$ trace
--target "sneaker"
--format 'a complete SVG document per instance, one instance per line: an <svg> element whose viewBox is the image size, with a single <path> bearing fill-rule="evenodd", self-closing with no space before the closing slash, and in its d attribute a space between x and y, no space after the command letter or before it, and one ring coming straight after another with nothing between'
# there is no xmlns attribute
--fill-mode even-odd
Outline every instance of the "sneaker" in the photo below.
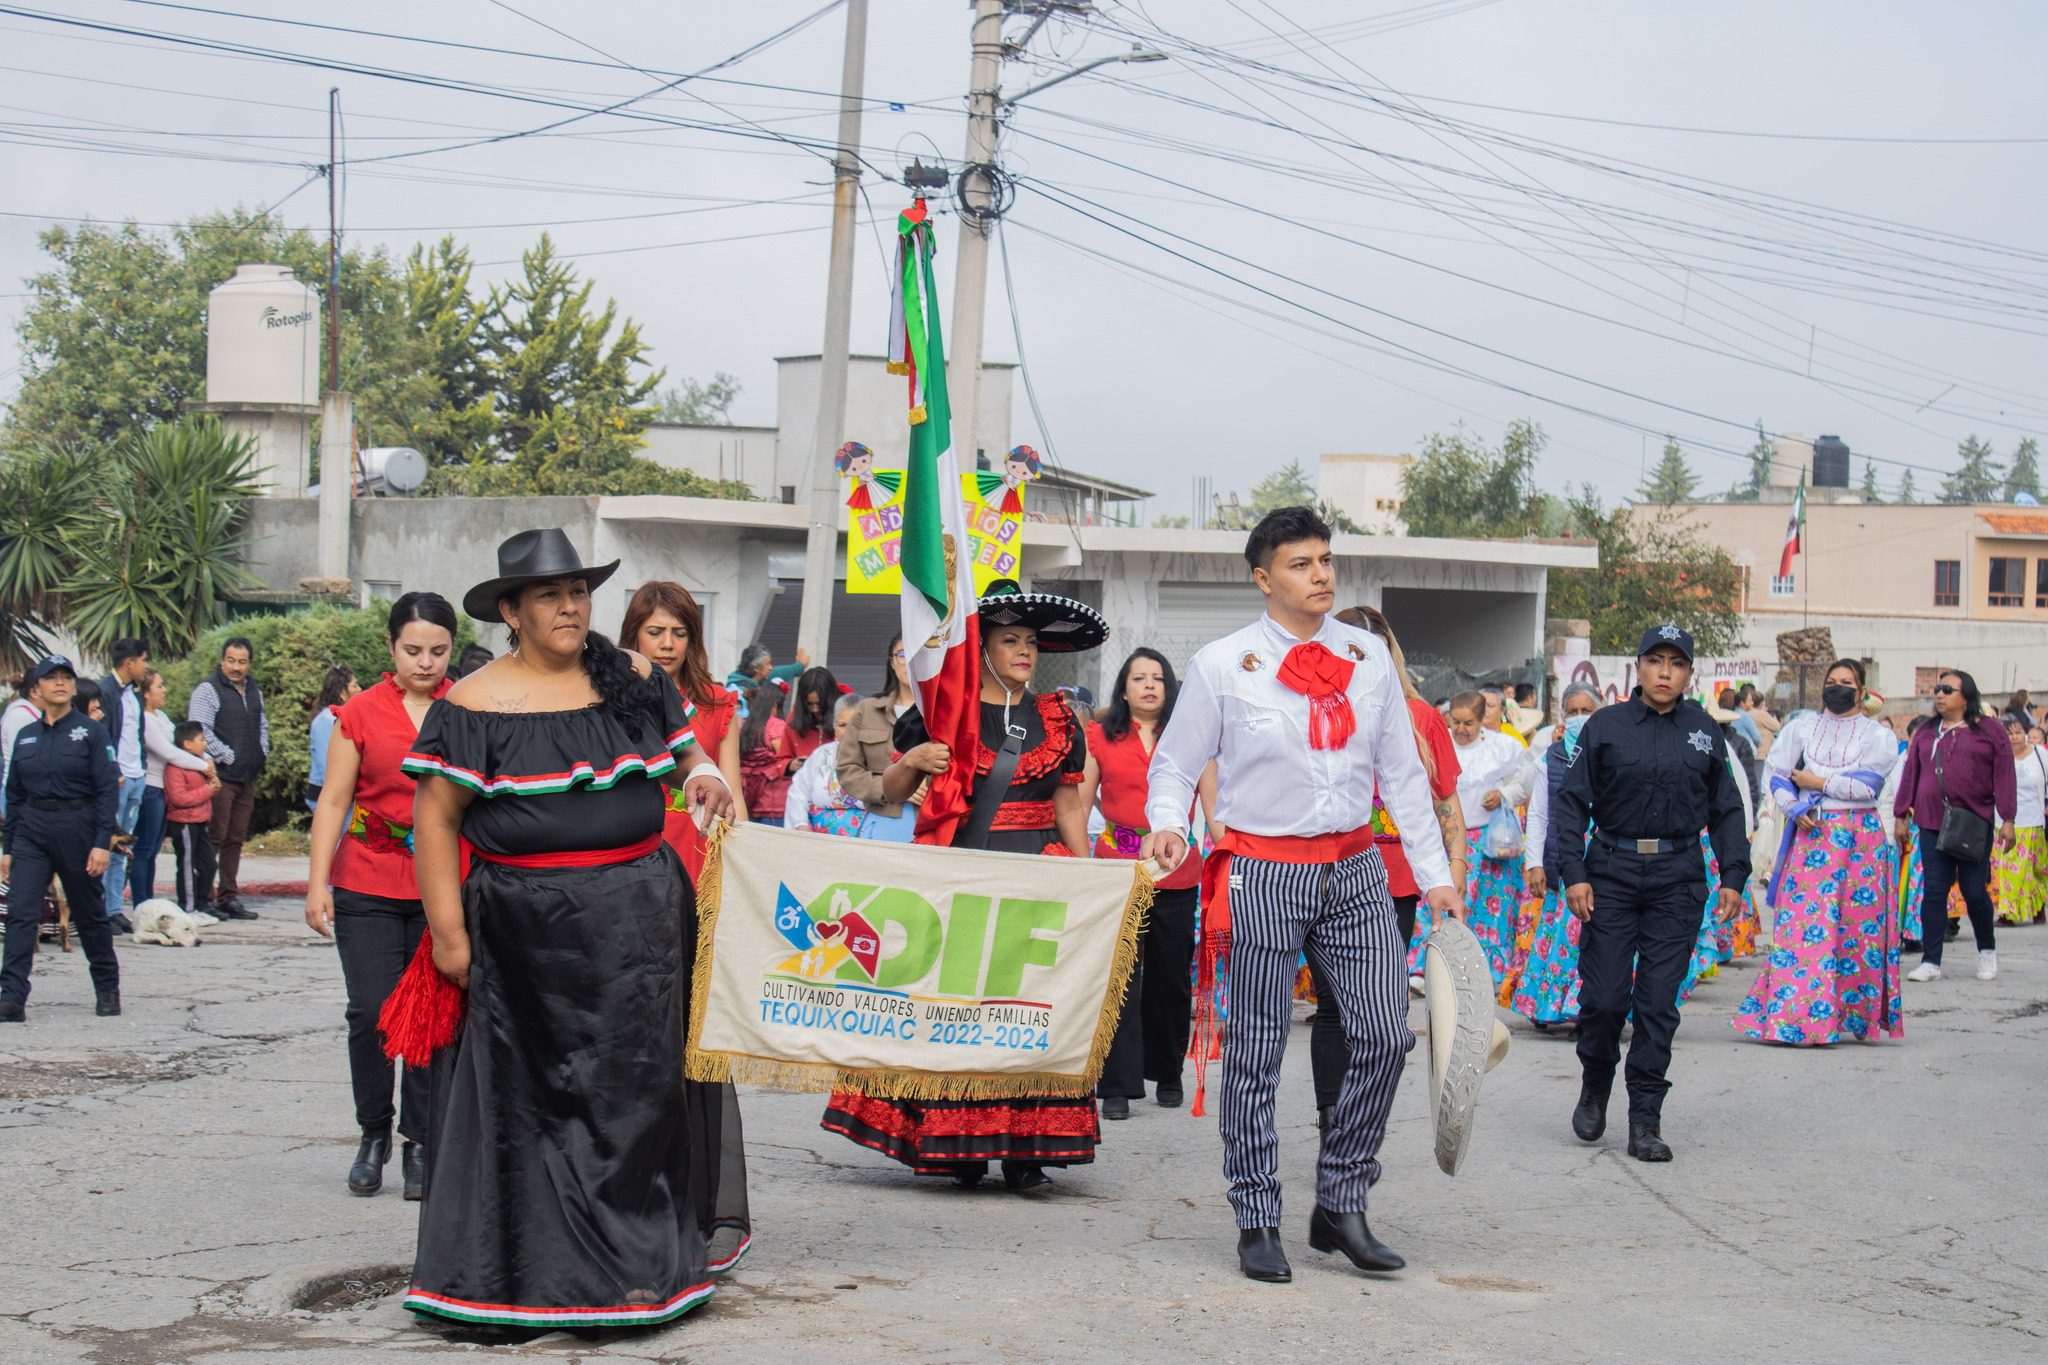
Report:
<svg viewBox="0 0 2048 1365"><path fill-rule="evenodd" d="M1998 969L1995 950L1979 950L1976 978L1981 981L1989 981L1996 978Z"/></svg>
<svg viewBox="0 0 2048 1365"><path fill-rule="evenodd" d="M1941 969L1938 964L1924 960L1907 975L1906 980L1913 982L1928 982L1940 979L1942 975Z"/></svg>
<svg viewBox="0 0 2048 1365"><path fill-rule="evenodd" d="M195 924L201 926L207 926L216 924L220 922L218 917L204 910L191 913L190 917Z"/></svg>

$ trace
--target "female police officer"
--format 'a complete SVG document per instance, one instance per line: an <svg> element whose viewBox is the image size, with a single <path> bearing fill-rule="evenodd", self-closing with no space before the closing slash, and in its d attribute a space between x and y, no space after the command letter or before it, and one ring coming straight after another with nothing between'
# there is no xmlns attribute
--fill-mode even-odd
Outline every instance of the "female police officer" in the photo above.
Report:
<svg viewBox="0 0 2048 1365"><path fill-rule="evenodd" d="M24 1020L42 903L53 874L62 883L96 991L96 1014L120 1015L119 970L99 880L106 870L115 824L119 774L111 742L103 726L71 708L77 680L70 660L54 654L33 665L24 679L24 692L41 713L17 734L6 772L6 824L0 834L0 878L10 883L4 965L0 967L0 1023Z"/></svg>
<svg viewBox="0 0 2048 1365"><path fill-rule="evenodd" d="M1669 1161L1672 1153L1659 1132L1671 1046L1678 1021L1677 998L1705 907L1707 886L1698 840L1707 829L1720 870L1719 918L1734 915L1750 870L1742 801L1731 772L1721 729L1698 704L1684 697L1693 673L1693 641L1686 631L1668 623L1647 629L1638 648L1637 688L1628 701L1596 711L1585 724L1576 754L1553 804L1548 865L1562 868L1569 910L1583 922L1580 959L1582 1092L1572 1117L1575 1134L1589 1143L1603 1134L1623 1023L1633 1010L1634 1032L1626 1068L1630 1129L1628 1153L1641 1161ZM1595 826L1589 840L1576 837L1590 822Z"/></svg>

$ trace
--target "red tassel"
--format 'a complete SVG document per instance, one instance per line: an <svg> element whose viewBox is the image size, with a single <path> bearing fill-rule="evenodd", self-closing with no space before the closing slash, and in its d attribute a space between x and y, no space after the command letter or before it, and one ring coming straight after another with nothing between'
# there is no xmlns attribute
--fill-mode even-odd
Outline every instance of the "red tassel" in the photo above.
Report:
<svg viewBox="0 0 2048 1365"><path fill-rule="evenodd" d="M1309 733L1311 748L1326 751L1343 749L1356 731L1355 715L1348 696L1342 692L1329 695L1311 697Z"/></svg>
<svg viewBox="0 0 2048 1365"><path fill-rule="evenodd" d="M433 962L431 932L423 932L414 956L380 1012L379 1021L387 1057L405 1062L409 1066L425 1066L440 1049L453 1045L461 1033L466 1005L466 992L441 973Z"/></svg>
<svg viewBox="0 0 2048 1365"><path fill-rule="evenodd" d="M1200 894L1200 927L1196 959L1195 999L1188 1058L1195 1063L1195 1096L1190 1114L1199 1117L1205 1114L1207 1062L1219 1059L1221 1030L1216 1007L1219 980L1227 970L1231 925L1228 900L1229 874L1233 846L1228 834L1212 850L1203 864Z"/></svg>

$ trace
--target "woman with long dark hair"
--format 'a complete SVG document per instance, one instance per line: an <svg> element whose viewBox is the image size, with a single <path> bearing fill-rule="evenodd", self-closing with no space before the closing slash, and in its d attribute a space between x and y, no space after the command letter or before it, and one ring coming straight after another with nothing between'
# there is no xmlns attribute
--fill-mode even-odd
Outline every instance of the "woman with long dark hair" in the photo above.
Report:
<svg viewBox="0 0 2048 1365"><path fill-rule="evenodd" d="M433 1144L407 1308L491 1331L660 1325L707 1301L715 1274L737 1261L749 1237L738 1116L729 1088L684 1081L683 1035L690 1002L697 922L692 886L663 838L663 777L681 765L690 804L724 816L732 806L716 763L696 748L686 704L666 676L591 629L592 593L618 565L585 566L562 530L521 532L499 547L499 573L464 595L467 613L510 628L512 650L463 680L430 711L404 767L418 779L414 834L434 969L464 992L464 1018L452 1058L437 1060Z"/></svg>
<svg viewBox="0 0 2048 1365"><path fill-rule="evenodd" d="M1188 1047L1192 1014L1192 969L1200 860L1189 858L1155 886L1155 896L1141 943L1137 977L1128 987L1118 1029L1097 1088L1104 1119L1127 1119L1130 1099L1144 1098L1146 1080L1157 1083L1157 1101L1164 1107L1178 1107L1183 1102L1182 1065ZM1144 814L1149 791L1148 769L1153 748L1170 718L1179 686L1170 662L1156 650L1140 646L1121 664L1108 707L1087 729L1087 759L1081 793L1084 806L1100 805L1106 828L1092 846L1095 858L1137 859L1140 842L1150 830ZM1214 764L1202 775L1201 790L1205 817L1214 810Z"/></svg>
<svg viewBox="0 0 2048 1365"><path fill-rule="evenodd" d="M822 666L812 666L799 676L790 694L788 725L779 742L778 749L791 776L821 745L836 740L834 711L842 690L830 670Z"/></svg>
<svg viewBox="0 0 2048 1365"><path fill-rule="evenodd" d="M744 691L742 698L745 709L738 742L745 805L753 822L779 827L784 823L786 799L794 770L782 751L782 739L788 727L782 713L790 697L783 682L765 678Z"/></svg>
<svg viewBox="0 0 2048 1365"><path fill-rule="evenodd" d="M653 579L636 590L628 602L620 632L621 645L642 654L675 685L680 695L696 710L691 724L699 749L714 760L730 791L737 796L742 787L736 719L739 698L712 678L704 641L701 609L683 584ZM664 837L677 851L694 885L702 866L705 848L679 785L669 787ZM737 821L747 818L743 802L734 813Z"/></svg>
<svg viewBox="0 0 2048 1365"><path fill-rule="evenodd" d="M309 764L304 799L308 811L315 810L325 779L327 757L333 728L343 705L361 691L354 672L345 665L335 664L327 670L313 706L309 726Z"/></svg>
<svg viewBox="0 0 2048 1365"><path fill-rule="evenodd" d="M893 742L896 722L919 701L910 678L901 634L892 636L885 657L883 687L855 707L839 730L837 773L841 789L861 802L867 813L859 838L906 843L913 840L918 812L917 792L900 801L889 800L882 786L885 773L898 756Z"/></svg>
<svg viewBox="0 0 2048 1365"><path fill-rule="evenodd" d="M1996 847L2008 848L2015 839L2016 770L2012 751L2001 726L1985 717L1978 685L1967 671L1943 670L1933 693L1936 722L1920 730L1906 751L1905 769L1893 809L1901 845L1912 827L1925 874L1921 921L1922 961L1905 979L1922 983L1940 978L1947 901L1951 887L1960 886L1979 952L1977 979L1992 980L1997 974L1994 913L1988 890L1989 855L1974 857L1954 846L1944 850L1941 831L1950 811L1963 812L1987 831L1997 821Z"/></svg>
<svg viewBox="0 0 2048 1365"><path fill-rule="evenodd" d="M1895 870L1877 801L1898 758L1896 738L1886 727L1861 712L1866 691L1863 667L1855 660L1837 659L1824 673L1821 713L1800 713L1784 725L1767 759L1768 791L1787 826L1769 885L1773 949L1730 1023L1740 1034L1763 1041L1794 1046L1828 1046L1846 1039L1869 1041L1904 1035Z"/></svg>
<svg viewBox="0 0 2048 1365"><path fill-rule="evenodd" d="M458 625L452 605L435 593L405 593L387 613L387 640L392 667L373 688L359 692L340 707L324 760L327 775L313 814L305 919L312 930L335 939L347 993L347 1045L355 1115L362 1139L346 1180L351 1193L366 1196L379 1192L395 1126L403 1141L402 1168L405 1199L421 1198L429 1124L429 1090L427 1069L406 1066L394 1109L394 1063L385 1056L378 1028L379 1014L416 950L426 922L415 875L412 834L415 782L401 767L429 710L451 685L445 679Z"/></svg>

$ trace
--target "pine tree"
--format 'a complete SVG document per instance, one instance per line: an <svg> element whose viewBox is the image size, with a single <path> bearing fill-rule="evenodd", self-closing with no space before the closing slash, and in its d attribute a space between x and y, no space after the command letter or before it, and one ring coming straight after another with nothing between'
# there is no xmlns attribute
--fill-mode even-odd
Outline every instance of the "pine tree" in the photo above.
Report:
<svg viewBox="0 0 2048 1365"><path fill-rule="evenodd" d="M1637 492L1643 502L1664 505L1693 501L1698 485L1698 479L1691 470L1675 437L1667 435L1659 464Z"/></svg>
<svg viewBox="0 0 2048 1365"><path fill-rule="evenodd" d="M1913 470L1907 469L1902 476L1893 501L1899 504L1910 505L1917 502L1917 496L1914 484Z"/></svg>
<svg viewBox="0 0 2048 1365"><path fill-rule="evenodd" d="M2006 473L2001 490L2003 501L2012 502L2016 494L2024 493L2038 500L2040 496L2038 441L2030 436L2021 440L2015 450L2010 467Z"/></svg>
<svg viewBox="0 0 2048 1365"><path fill-rule="evenodd" d="M1944 478L1939 498L1943 504L1971 504L1997 501L2000 487L2000 470L1993 458L1993 448L1974 433L1958 446L1960 466L1954 473Z"/></svg>
<svg viewBox="0 0 2048 1365"><path fill-rule="evenodd" d="M1873 460L1867 458L1862 481L1861 490L1865 502L1874 504L1882 501Z"/></svg>
<svg viewBox="0 0 2048 1365"><path fill-rule="evenodd" d="M1757 427L1757 438L1747 455L1750 465L1745 481L1739 484L1726 495L1726 500L1732 502L1758 502L1762 491L1768 484L1774 457L1774 448L1771 441L1765 434L1759 420Z"/></svg>

